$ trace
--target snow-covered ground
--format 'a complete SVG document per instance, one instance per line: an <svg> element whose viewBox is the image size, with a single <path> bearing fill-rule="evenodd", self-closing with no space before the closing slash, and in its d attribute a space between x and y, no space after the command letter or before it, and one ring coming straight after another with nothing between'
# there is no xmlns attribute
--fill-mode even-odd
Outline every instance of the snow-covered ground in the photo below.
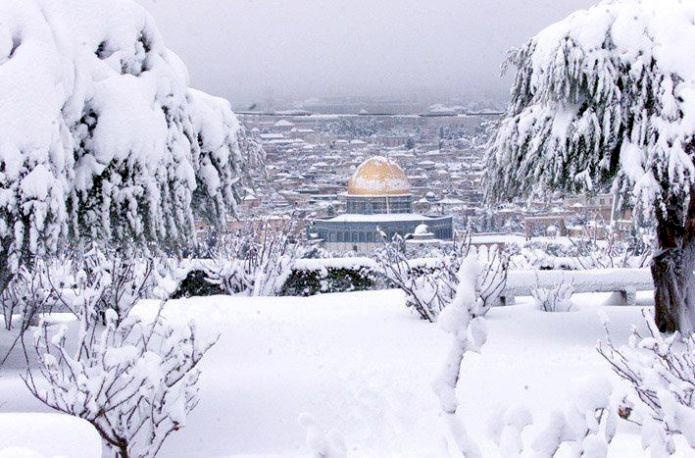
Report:
<svg viewBox="0 0 695 458"><path fill-rule="evenodd" d="M171 320L196 320L202 334L212 336L220 332L221 338L202 363L201 401L185 428L168 439L161 457L199 457L253 455L307 455L304 427L297 420L302 413L309 413L323 430L340 434L352 456L442 456L445 432L431 385L447 353L450 338L438 326L419 320L405 309L403 293L391 290L298 298L252 298L218 297L186 299L170 302L167 314ZM606 294L575 295L578 311L565 313L538 312L526 299L517 306L493 309L488 316L489 338L480 355L467 355L462 374L461 411L473 436L485 437L486 422L498 407L525 403L540 421L551 409L564 407L573 383L586 375L611 374L607 365L595 351L595 343L604 336L598 310L608 313L616 342L624 342L632 324L641 324L641 307L601 307ZM29 394L15 371L6 371L0 381L4 411L46 411ZM618 437L621 453L640 453L637 436ZM148 316L157 305L146 301L138 306L138 312ZM483 444L486 456L497 456L491 444ZM639 297L641 305L649 305L648 294Z"/></svg>
<svg viewBox="0 0 695 458"><path fill-rule="evenodd" d="M67 414L49 413L0 413L0 458L31 458L54 457L67 457L98 458L101 454L102 444L100 435L89 423L79 418Z"/></svg>

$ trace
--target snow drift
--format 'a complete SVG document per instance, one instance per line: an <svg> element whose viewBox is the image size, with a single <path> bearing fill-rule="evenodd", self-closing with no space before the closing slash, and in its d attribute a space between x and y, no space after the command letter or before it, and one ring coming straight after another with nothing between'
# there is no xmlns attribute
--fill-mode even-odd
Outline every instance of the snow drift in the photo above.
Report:
<svg viewBox="0 0 695 458"><path fill-rule="evenodd" d="M150 14L131 0L5 0L0 3L0 214L0 234L4 251L11 254L27 247L36 252L39 239L55 243L59 235L67 234L76 238L171 242L193 233L194 208L213 221L221 222L236 200L236 192L246 178L245 168L261 150L247 138L227 102L190 89L187 71L180 59L166 48Z"/></svg>
<svg viewBox="0 0 695 458"><path fill-rule="evenodd" d="M87 422L74 416L54 413L13 413L0 413L0 458L39 457L64 457L77 456L85 458L98 458L102 456L102 446L101 439L95 428Z"/></svg>

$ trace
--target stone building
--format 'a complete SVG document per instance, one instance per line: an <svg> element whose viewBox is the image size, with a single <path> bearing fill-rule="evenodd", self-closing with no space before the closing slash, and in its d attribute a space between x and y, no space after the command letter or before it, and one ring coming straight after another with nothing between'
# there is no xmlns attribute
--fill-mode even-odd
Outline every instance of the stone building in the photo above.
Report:
<svg viewBox="0 0 695 458"><path fill-rule="evenodd" d="M346 199L346 213L332 218L312 220L308 228L308 234L310 238L319 240L329 249L336 251L368 251L382 245L384 235L389 239L398 234L406 238L412 237L419 225L425 225L435 240L453 240L453 222L451 216L432 217L413 213L413 198L407 176L398 164L391 160L380 156L376 156L363 162L357 169L349 181Z"/></svg>

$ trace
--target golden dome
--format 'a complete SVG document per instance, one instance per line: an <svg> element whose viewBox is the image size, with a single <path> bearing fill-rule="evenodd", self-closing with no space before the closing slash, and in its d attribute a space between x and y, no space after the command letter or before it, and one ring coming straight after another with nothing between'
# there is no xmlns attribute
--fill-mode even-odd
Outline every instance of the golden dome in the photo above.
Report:
<svg viewBox="0 0 695 458"><path fill-rule="evenodd" d="M375 156L363 162L357 169L348 182L348 195L359 196L390 196L407 195L411 193L410 186L406 175L402 168L395 162L382 156Z"/></svg>

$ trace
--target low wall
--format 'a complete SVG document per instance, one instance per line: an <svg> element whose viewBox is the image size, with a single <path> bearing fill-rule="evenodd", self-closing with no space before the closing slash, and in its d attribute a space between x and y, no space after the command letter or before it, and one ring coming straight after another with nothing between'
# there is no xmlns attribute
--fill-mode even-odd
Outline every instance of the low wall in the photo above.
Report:
<svg viewBox="0 0 695 458"><path fill-rule="evenodd" d="M551 270L533 271L509 271L506 285L500 298L501 305L509 305L513 303L515 296L529 296L534 288L551 288L563 283L572 283L575 293L608 292L614 292L620 294L616 298L617 303L629 305L634 304L636 291L645 291L654 289L652 277L649 269L593 269L595 270L572 271L555 271Z"/></svg>

